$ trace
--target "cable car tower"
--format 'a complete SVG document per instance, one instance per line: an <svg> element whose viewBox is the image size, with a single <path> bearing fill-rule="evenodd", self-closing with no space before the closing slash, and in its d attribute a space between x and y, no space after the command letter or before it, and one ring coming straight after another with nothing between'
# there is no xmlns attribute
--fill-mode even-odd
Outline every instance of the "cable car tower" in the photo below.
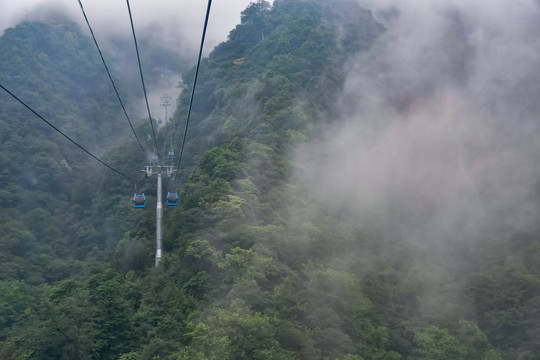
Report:
<svg viewBox="0 0 540 360"><path fill-rule="evenodd" d="M161 99L162 102L159 104L164 107L165 107L165 123L167 123L169 122L168 111L168 106L170 106L170 99L168 94L164 94L164 95Z"/></svg>
<svg viewBox="0 0 540 360"><path fill-rule="evenodd" d="M147 165L141 171L145 172L147 177L150 177L155 174L157 175L157 193L156 197L157 201L156 206L156 245L155 266L158 266L162 255L162 243L163 233L162 229L163 215L162 188L162 174L165 173L169 177L171 177L175 170L173 165L161 165L157 155L152 156L152 157L152 165Z"/></svg>
<svg viewBox="0 0 540 360"><path fill-rule="evenodd" d="M170 106L170 99L168 94L165 94L161 99L161 106L165 107L165 124L169 123L171 120L168 115L168 106ZM169 130L170 136L170 150L168 153L168 158L172 160L175 158L175 154L173 148L173 130L171 129Z"/></svg>

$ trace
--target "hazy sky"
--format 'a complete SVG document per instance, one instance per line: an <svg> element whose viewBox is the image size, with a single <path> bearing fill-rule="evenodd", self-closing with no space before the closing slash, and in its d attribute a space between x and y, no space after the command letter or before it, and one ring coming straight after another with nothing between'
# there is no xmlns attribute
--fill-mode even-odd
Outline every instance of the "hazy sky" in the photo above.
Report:
<svg viewBox="0 0 540 360"><path fill-rule="evenodd" d="M163 40L173 44L186 40L189 45L196 47L200 40L204 18L208 2L203 0L194 1L180 0L131 0L130 4L137 33L149 27L154 28L156 40ZM2 33L6 28L14 26L22 20L30 20L38 18L52 9L65 11L71 19L82 24L84 20L77 0L0 0L0 28ZM129 19L125 0L82 0L83 4L97 37L104 36L104 32L130 33ZM240 13L249 4L251 0L217 0L212 2L212 8L207 37L207 51L220 42L226 39L227 34L240 20ZM156 25L161 25L160 29L155 31Z"/></svg>

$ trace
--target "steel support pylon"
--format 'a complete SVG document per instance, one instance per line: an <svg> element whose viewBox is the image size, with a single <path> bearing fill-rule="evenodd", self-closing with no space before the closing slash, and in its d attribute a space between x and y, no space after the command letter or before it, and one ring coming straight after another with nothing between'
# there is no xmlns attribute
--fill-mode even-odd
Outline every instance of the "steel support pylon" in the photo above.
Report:
<svg viewBox="0 0 540 360"><path fill-rule="evenodd" d="M157 176L157 193L156 216L156 249L155 262L155 266L158 266L162 256L162 228L163 214L162 191L162 176L160 171Z"/></svg>

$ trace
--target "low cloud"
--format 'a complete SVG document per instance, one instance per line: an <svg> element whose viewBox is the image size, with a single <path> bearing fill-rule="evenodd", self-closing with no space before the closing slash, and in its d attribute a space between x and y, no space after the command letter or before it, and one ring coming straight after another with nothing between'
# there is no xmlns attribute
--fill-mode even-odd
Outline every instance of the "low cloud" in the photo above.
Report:
<svg viewBox="0 0 540 360"><path fill-rule="evenodd" d="M200 42L208 2L161 0L150 1L132 0L130 4L138 37L148 32L154 42L166 45L170 49L179 48L195 53ZM21 21L40 19L52 12L63 12L71 19L86 27L78 2L70 0L26 0L22 2L14 0L0 1L0 30L15 26ZM83 1L83 5L96 34L100 38L122 37L131 35L131 31L126 1L114 2L104 0ZM240 12L249 5L250 0L230 0L213 3L208 27L206 48L207 52L219 43L225 40L228 34L240 21Z"/></svg>
<svg viewBox="0 0 540 360"><path fill-rule="evenodd" d="M160 0L151 1L131 0L130 6L136 33L139 44L150 43L155 48L161 47L176 53L184 60L190 61L194 64L198 54L207 7L207 2ZM138 70L134 61L134 51L131 25L126 1L113 2L105 0L81 0L100 47L109 55L112 55L129 74L137 74ZM24 1L7 0L0 2L0 30L3 31L23 21L45 20L57 17L66 18L79 24L84 34L90 35L78 2L71 0L28 0ZM205 42L204 52L205 56L219 43L226 40L228 34L240 21L240 13L249 5L250 0L214 1L211 10ZM149 84L149 99L153 117L165 120L165 109L160 106L162 97L165 93L170 95L172 105L169 112L169 117L174 111L175 100L181 91L178 87L180 80L179 74L164 72L158 84ZM139 101L140 106L136 110L137 116L146 117L146 108L143 102Z"/></svg>
<svg viewBox="0 0 540 360"><path fill-rule="evenodd" d="M399 229L405 237L409 235L431 241L455 238L470 238L490 224L515 229L526 229L535 219L534 189L540 178L540 118L540 35L540 3L536 1L471 2L458 0L448 0L443 2L417 1L386 1L368 4L364 2L387 28L387 32L369 52L361 54L350 64L344 92L341 99L344 121L330 126L324 137L298 150L296 156L302 166L302 174L311 178L314 197L324 198L330 206L344 206L359 219L368 213L389 214L387 225ZM418 223L431 231L418 231Z"/></svg>

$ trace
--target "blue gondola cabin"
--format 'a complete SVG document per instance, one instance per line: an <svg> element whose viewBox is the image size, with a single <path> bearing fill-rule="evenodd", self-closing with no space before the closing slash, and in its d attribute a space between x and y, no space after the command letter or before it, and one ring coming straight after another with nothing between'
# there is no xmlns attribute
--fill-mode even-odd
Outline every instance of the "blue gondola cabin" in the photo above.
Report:
<svg viewBox="0 0 540 360"><path fill-rule="evenodd" d="M178 196L177 192L168 192L166 200L168 206L177 206L178 204Z"/></svg>
<svg viewBox="0 0 540 360"><path fill-rule="evenodd" d="M141 194L134 194L133 200L135 209L136 208L144 208L146 204L146 200L145 195L144 193Z"/></svg>

